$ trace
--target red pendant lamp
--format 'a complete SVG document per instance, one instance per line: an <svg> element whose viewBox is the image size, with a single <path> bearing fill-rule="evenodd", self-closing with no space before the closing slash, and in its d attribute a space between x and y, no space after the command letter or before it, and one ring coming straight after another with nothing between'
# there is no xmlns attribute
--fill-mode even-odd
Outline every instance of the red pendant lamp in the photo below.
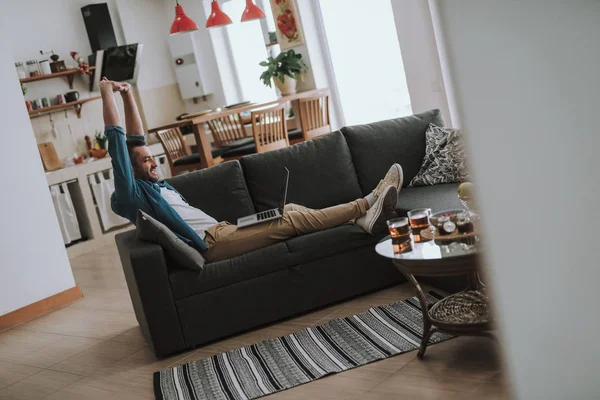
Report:
<svg viewBox="0 0 600 400"><path fill-rule="evenodd" d="M175 18L171 26L170 33L173 34L191 31L199 29L196 23L186 15L181 4L180 6L178 0L175 9Z"/></svg>
<svg viewBox="0 0 600 400"><path fill-rule="evenodd" d="M241 22L244 22L257 19L265 18L265 14L264 13L258 6L254 4L252 0L246 0L246 7L242 15Z"/></svg>
<svg viewBox="0 0 600 400"><path fill-rule="evenodd" d="M220 8L217 0L213 0L211 4L211 13L207 20L206 24L206 28L228 25L232 23L232 21Z"/></svg>

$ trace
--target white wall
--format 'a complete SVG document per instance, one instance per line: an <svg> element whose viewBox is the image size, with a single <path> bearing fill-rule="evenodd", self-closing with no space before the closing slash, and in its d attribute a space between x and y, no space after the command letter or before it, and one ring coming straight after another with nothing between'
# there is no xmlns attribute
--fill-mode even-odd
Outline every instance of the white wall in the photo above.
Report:
<svg viewBox="0 0 600 400"><path fill-rule="evenodd" d="M174 5L170 13L167 13L162 0L116 0L120 19L122 23L125 43L143 43L143 66L140 70L137 85L140 91L176 84L175 74L170 62L171 56L169 51L167 39L169 35L170 25L174 17Z"/></svg>
<svg viewBox="0 0 600 400"><path fill-rule="evenodd" d="M167 14L163 0L101 0L108 4L118 44L140 42L144 44L140 74L137 87L146 124L150 128L173 122L176 116L184 112L185 106L181 99L170 62L167 44L170 25L174 17L174 5ZM68 53L73 50L78 51L86 60L91 51L80 7L95 2L88 0L26 0L28 1L2 3L0 10L10 28L10 32L18 32L11 35L11 53L13 61L25 61L31 59L43 59L38 50L54 50L69 67L77 66ZM50 141L54 143L60 158L70 157L75 152L85 152L84 136L94 136L96 130L103 130L103 125L100 101L84 104L82 118L78 119L73 111L66 113L54 113L52 117L59 132L59 138L53 138L49 115L31 120L38 143ZM45 96L55 98L56 94L69 91L66 79L53 79L26 84L28 92L25 98L31 100ZM76 76L75 88L83 98L98 95L88 92L88 77ZM23 29L24 24L32 28Z"/></svg>
<svg viewBox="0 0 600 400"><path fill-rule="evenodd" d="M600 107L598 68L600 64L600 2L592 0L563 1L495 2L476 0L438 1L440 21L446 44L447 61L456 91L457 106L468 140L483 213L488 247L487 264L503 335L502 343L517 399L588 399L600 397L600 345L597 338L600 327L598 315L600 273L598 243L600 188L598 174L600 139L597 114Z"/></svg>
<svg viewBox="0 0 600 400"><path fill-rule="evenodd" d="M304 81L298 82L298 90L304 90L324 88L330 88L330 115L332 128L335 130L340 128L344 125L344 121L335 84L332 66L331 68L329 50L326 41L324 28L322 25L322 17L318 3L318 0L296 1L299 22L303 29L305 44L294 48L295 51L303 55L303 60L309 68Z"/></svg>
<svg viewBox="0 0 600 400"><path fill-rule="evenodd" d="M437 108L441 111L447 126L454 126L449 110L444 83L428 1L416 0L391 0L392 6L406 77L413 112L418 113Z"/></svg>
<svg viewBox="0 0 600 400"><path fill-rule="evenodd" d="M227 42L226 31L221 27L205 30L206 19L210 12L210 2L191 0L180 0L179 2L188 16L198 25L199 29L193 33L196 43L199 47L196 51L204 57L201 61L203 68L203 78L216 83L217 90L206 98L206 100L200 99L195 103L191 100L184 100L185 112L194 113L209 108L213 108L237 102L241 95L240 90L237 86L233 61ZM175 15L175 3L171 0L163 0L163 9L170 27Z"/></svg>
<svg viewBox="0 0 600 400"><path fill-rule="evenodd" d="M78 51L86 60L91 50L80 8L93 2L87 0L59 0L55 1L35 0L13 2L2 2L0 12L3 16L3 23L7 26L9 34L5 38L10 37L8 53L14 62L20 61L48 59L49 55L41 56L39 50L53 50L68 67L76 67L76 62L69 56L70 51ZM50 116L39 117L32 120L35 136L38 143L50 141L54 143L60 157L64 158L85 150L84 135L94 136L96 130L103 127L99 101L85 104L82 119L78 119L74 111L52 114L60 136L56 140L51 134ZM26 84L29 93L24 97L30 101L47 95L54 101L57 94L70 91L66 79L52 79ZM107 0L118 44L122 44L124 40L116 6L115 0ZM88 79L77 75L74 89L80 92L81 99L92 96L88 91ZM14 101L24 105L20 94Z"/></svg>
<svg viewBox="0 0 600 400"><path fill-rule="evenodd" d="M0 316L70 288L75 285L48 188L28 116L22 103L17 74L11 59L5 57L0 62L0 85L3 89L0 93L0 115L2 122L2 138L3 146L0 146L0 169L2 172L2 194L0 198ZM0 42L0 50L2 54L10 54L9 42L4 40ZM9 30L3 30L2 37L7 37Z"/></svg>

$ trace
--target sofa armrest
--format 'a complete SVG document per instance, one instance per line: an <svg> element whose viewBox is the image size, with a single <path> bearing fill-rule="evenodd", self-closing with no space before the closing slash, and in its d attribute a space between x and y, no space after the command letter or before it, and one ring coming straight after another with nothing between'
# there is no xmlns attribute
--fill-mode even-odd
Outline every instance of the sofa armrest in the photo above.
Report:
<svg viewBox="0 0 600 400"><path fill-rule="evenodd" d="M130 295L138 323L146 339L158 357L162 357L186 348L173 296L170 285L167 266L162 247L156 244L141 241L137 239L135 229L115 236L116 242Z"/></svg>

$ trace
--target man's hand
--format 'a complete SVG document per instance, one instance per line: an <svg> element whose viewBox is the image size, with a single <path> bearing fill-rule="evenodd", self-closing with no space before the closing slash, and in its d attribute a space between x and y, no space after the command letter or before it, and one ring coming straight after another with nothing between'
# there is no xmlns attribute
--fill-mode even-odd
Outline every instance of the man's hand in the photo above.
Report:
<svg viewBox="0 0 600 400"><path fill-rule="evenodd" d="M110 81L105 77L100 81L99 86L102 92L103 91L109 91L109 90L114 93L115 92L120 91L121 85L120 83L112 81Z"/></svg>
<svg viewBox="0 0 600 400"><path fill-rule="evenodd" d="M99 84L103 102L103 113L104 121L105 125L113 125L117 126L120 125L120 118L117 107L114 97L114 92L120 91L120 86L117 82L110 81L105 77Z"/></svg>
<svg viewBox="0 0 600 400"><path fill-rule="evenodd" d="M131 87L132 86L128 83L126 82L123 82L119 83L120 87L119 92L120 90L121 94L124 94L130 91Z"/></svg>
<svg viewBox="0 0 600 400"><path fill-rule="evenodd" d="M129 91L131 87L130 83L123 82L119 82L111 81L104 77L99 84L101 91L110 91L113 93L119 92L121 93L125 93Z"/></svg>

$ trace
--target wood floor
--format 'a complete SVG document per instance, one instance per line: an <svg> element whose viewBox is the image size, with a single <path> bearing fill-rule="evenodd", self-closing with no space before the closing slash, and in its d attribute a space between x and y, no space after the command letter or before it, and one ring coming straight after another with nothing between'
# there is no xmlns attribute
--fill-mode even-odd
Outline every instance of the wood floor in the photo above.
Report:
<svg viewBox="0 0 600 400"><path fill-rule="evenodd" d="M97 400L124 400L153 399L152 372L174 365L206 357L265 339L295 332L306 326L319 324L333 318L355 314L375 305L386 304L412 296L407 285L401 285L280 323L165 359L156 360L138 329L115 246L110 246L94 254L86 254L71 260L76 281L84 291L84 298L67 307L12 329L0 333L0 399ZM506 399L510 397L499 365L497 343L485 338L460 337L429 348L424 360L418 360L414 351L329 377L273 395L267 399L412 399Z"/></svg>

